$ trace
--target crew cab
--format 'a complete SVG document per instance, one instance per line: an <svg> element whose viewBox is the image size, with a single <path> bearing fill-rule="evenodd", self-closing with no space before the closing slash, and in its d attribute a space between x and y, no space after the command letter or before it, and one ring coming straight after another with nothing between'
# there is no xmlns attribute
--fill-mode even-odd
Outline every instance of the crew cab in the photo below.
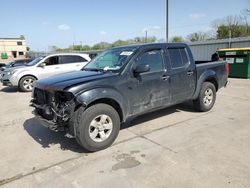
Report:
<svg viewBox="0 0 250 188"><path fill-rule="evenodd" d="M37 120L45 126L55 131L64 130L76 138L77 142L85 149L91 151L97 151L106 148L112 144L116 138L119 132L121 123L126 121L130 117L171 106L185 101L192 100L196 109L202 112L209 111L214 105L216 98L216 92L222 87L226 86L228 75L228 65L225 61L196 64L194 60L190 49L188 45L181 43L158 43L156 44L147 44L128 46L109 49L100 54L80 71L65 74L37 81L33 90L31 105L35 108L34 113Z"/></svg>
<svg viewBox="0 0 250 188"><path fill-rule="evenodd" d="M46 56L42 56L37 58L30 62L22 66L11 68L4 69L1 73L1 80L4 86L18 86L21 91L26 92L32 91L33 85L36 80L49 77L55 75L74 71L78 71L82 69L90 60L90 56L86 54L64 53L66 54L54 54Z"/></svg>

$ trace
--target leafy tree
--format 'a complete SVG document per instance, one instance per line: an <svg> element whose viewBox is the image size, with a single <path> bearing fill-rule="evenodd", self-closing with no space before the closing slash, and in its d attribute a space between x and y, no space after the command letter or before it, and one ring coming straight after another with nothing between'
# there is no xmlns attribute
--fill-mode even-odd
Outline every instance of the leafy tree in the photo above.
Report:
<svg viewBox="0 0 250 188"><path fill-rule="evenodd" d="M172 42L184 42L184 39L180 36L176 36L172 38L169 40Z"/></svg>
<svg viewBox="0 0 250 188"><path fill-rule="evenodd" d="M110 48L111 44L110 46L110 43L105 42L101 42L96 44L90 49L93 50L98 50Z"/></svg>
<svg viewBox="0 0 250 188"><path fill-rule="evenodd" d="M250 28L249 23L250 15L245 13L246 12L242 12L242 15L238 16L228 16L224 19L215 25L217 35L217 39L223 39L231 37L233 38L238 37L245 37L250 36Z"/></svg>
<svg viewBox="0 0 250 188"><path fill-rule="evenodd" d="M199 41L203 41L209 39L209 37L207 33L203 32L197 32L193 33L187 36L187 40L191 41L192 42Z"/></svg>
<svg viewBox="0 0 250 188"><path fill-rule="evenodd" d="M112 45L111 43L111 47L115 47L128 45L131 44L127 41L122 40L119 40L115 41Z"/></svg>

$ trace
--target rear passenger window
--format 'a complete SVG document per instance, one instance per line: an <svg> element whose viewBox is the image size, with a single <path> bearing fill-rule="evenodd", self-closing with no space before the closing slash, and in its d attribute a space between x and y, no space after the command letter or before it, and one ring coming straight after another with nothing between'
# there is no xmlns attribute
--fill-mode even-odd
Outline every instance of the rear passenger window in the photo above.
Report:
<svg viewBox="0 0 250 188"><path fill-rule="evenodd" d="M184 49L180 49L180 51L182 59L183 66L187 65L188 63L189 65L189 60L187 54L186 49L182 48Z"/></svg>
<svg viewBox="0 0 250 188"><path fill-rule="evenodd" d="M67 55L63 56L60 56L60 64L74 63L81 62L86 62L86 59L82 58L81 56L73 55Z"/></svg>
<svg viewBox="0 0 250 188"><path fill-rule="evenodd" d="M179 68L183 67L189 63L189 60L187 55L186 50L185 48L173 48L171 49L172 48L168 49L170 59L171 63L171 67L174 68Z"/></svg>
<svg viewBox="0 0 250 188"><path fill-rule="evenodd" d="M145 52L139 56L139 58L137 64L138 65L142 64L149 65L150 69L150 72L160 71L163 70L163 61L161 53L161 50L153 50L151 51Z"/></svg>
<svg viewBox="0 0 250 188"><path fill-rule="evenodd" d="M86 62L88 61L84 58L80 56L76 56L77 62Z"/></svg>

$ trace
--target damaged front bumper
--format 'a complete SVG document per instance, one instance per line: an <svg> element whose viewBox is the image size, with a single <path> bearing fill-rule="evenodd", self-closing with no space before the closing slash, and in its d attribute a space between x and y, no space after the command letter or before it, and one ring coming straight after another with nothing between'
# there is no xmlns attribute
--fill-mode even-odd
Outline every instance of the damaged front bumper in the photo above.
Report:
<svg viewBox="0 0 250 188"><path fill-rule="evenodd" d="M35 115L35 119L41 124L46 127L54 131L62 131L70 129L69 127L69 123L74 113L76 105L76 100L75 102L74 96L69 97L65 97L63 93L59 94L61 95L49 93L45 91L41 92L36 92L33 94L33 98L31 101L30 106L34 107L33 114Z"/></svg>
<svg viewBox="0 0 250 188"><path fill-rule="evenodd" d="M38 114L36 109L32 112L35 116L35 118L39 123L47 128L49 128L49 129L57 132L58 131L63 131L65 130L64 127L59 128L59 125L58 127L57 123L54 122L46 119L41 116Z"/></svg>

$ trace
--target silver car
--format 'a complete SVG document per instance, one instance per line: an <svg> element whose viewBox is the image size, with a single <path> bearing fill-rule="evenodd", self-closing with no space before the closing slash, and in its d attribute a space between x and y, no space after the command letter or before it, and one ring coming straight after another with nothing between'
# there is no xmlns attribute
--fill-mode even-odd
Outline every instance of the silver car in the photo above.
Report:
<svg viewBox="0 0 250 188"><path fill-rule="evenodd" d="M36 80L46 78L54 75L69 72L82 70L81 69L91 60L88 54L78 54L68 53L66 54L55 54L46 56L42 56L35 59L29 63L24 66L20 67L10 68L5 70L1 73L1 77L0 79L4 86L18 86L20 90L25 92L32 91L33 87L33 84Z"/></svg>

